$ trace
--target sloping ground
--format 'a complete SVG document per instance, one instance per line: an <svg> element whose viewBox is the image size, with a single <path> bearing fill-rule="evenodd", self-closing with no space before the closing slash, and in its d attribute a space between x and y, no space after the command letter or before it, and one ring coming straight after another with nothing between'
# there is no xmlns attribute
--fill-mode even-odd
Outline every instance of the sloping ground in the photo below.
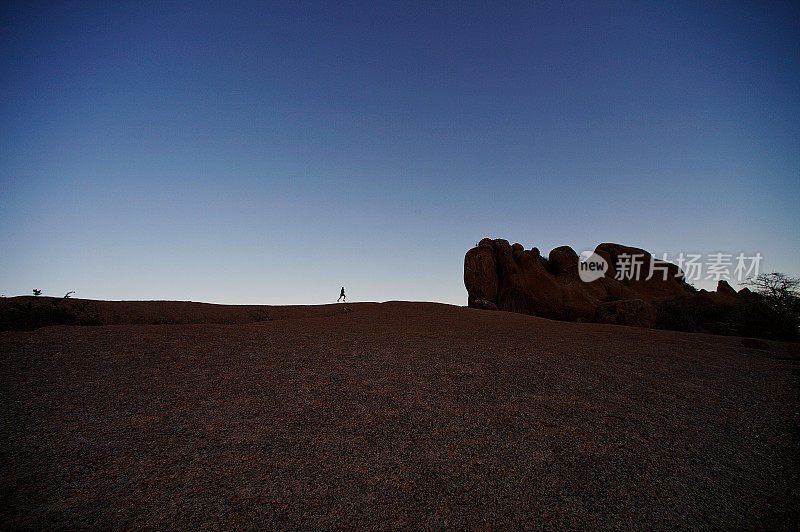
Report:
<svg viewBox="0 0 800 532"><path fill-rule="evenodd" d="M342 305L333 304L325 305L293 306L235 305L220 305L194 302L172 301L99 301L91 302L96 304L103 324L175 324L179 323L196 324L238 324L277 319L324 317L344 312Z"/></svg>
<svg viewBox="0 0 800 532"><path fill-rule="evenodd" d="M42 324L90 324L113 325L148 324L239 324L296 317L322 317L344 312L344 308L338 304L299 306L230 305L223 305L184 301L100 301L75 298L63 298L19 296L0 299L0 330L8 330L37 328ZM19 322L37 327L15 327Z"/></svg>
<svg viewBox="0 0 800 532"><path fill-rule="evenodd" d="M113 325L98 327L54 326L29 332L0 332L0 509L3 527L211 527L369 528L410 527L724 528L797 529L800 475L798 361L785 357L785 344L772 343L769 352L743 348L738 338L593 324L558 322L512 313L482 311L436 304L394 302L311 308L287 308L285 319L230 325Z"/></svg>

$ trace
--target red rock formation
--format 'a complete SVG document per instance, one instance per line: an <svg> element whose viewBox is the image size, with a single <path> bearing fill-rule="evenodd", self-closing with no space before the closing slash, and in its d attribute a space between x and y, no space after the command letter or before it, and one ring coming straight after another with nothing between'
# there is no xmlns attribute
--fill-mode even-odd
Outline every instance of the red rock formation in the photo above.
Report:
<svg viewBox="0 0 800 532"><path fill-rule="evenodd" d="M683 280L683 273L676 265L656 259L645 250L611 243L602 243L594 251L608 263L608 269L601 278L585 283L579 276L579 255L569 246L556 247L549 254L548 259L542 258L537 247L527 251L519 243L511 245L507 240L483 238L478 246L468 251L465 257L464 280L468 293L468 304L475 308L489 309L495 306L500 310L522 313L557 319L574 320L642 326L654 326L657 314L655 303L690 295L695 291ZM720 300L727 302L738 295L725 283L720 285Z"/></svg>

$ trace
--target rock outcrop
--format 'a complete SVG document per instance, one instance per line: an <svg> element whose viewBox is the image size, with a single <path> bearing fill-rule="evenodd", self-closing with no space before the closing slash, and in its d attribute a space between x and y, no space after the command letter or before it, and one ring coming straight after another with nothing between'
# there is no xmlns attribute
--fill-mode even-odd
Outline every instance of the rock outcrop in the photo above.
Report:
<svg viewBox="0 0 800 532"><path fill-rule="evenodd" d="M582 280L580 269L582 264L577 253L569 245L553 249L545 260L536 247L526 251L521 244L509 244L508 240L483 238L477 246L465 253L464 280L468 293L469 306L482 309L496 309L563 320L584 321L651 327L656 324L657 314L656 304L687 296L694 297L696 290L684 281L682 272L676 265L656 259L645 250L611 243L602 243L593 252L605 261L608 269L593 280ZM713 292L715 300L726 303L735 300L739 295L725 282L721 280L718 294Z"/></svg>

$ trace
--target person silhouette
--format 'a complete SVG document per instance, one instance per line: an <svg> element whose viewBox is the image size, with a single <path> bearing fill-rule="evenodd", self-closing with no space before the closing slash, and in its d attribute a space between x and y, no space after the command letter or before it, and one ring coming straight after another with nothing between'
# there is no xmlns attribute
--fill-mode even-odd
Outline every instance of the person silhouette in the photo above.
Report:
<svg viewBox="0 0 800 532"><path fill-rule="evenodd" d="M339 298L337 300L338 303L341 299L342 300L346 301L345 290L344 286L343 288L342 286Z"/></svg>

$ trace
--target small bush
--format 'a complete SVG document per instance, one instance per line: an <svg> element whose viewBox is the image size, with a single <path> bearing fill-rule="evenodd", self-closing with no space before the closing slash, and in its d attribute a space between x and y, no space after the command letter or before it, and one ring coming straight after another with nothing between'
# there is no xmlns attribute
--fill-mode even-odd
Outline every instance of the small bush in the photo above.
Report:
<svg viewBox="0 0 800 532"><path fill-rule="evenodd" d="M800 339L800 278L790 276L777 272L760 274L747 280L744 284L753 289L755 293L746 298L746 302L742 310L741 320L747 328L757 331L767 331L770 338L774 338L793 341Z"/></svg>
<svg viewBox="0 0 800 532"><path fill-rule="evenodd" d="M770 298L756 293L744 298L743 304L733 310L733 319L738 325L738 334L742 336L750 336L791 341L797 341L800 337L798 329L800 325L800 306L796 300L793 305L777 305Z"/></svg>

